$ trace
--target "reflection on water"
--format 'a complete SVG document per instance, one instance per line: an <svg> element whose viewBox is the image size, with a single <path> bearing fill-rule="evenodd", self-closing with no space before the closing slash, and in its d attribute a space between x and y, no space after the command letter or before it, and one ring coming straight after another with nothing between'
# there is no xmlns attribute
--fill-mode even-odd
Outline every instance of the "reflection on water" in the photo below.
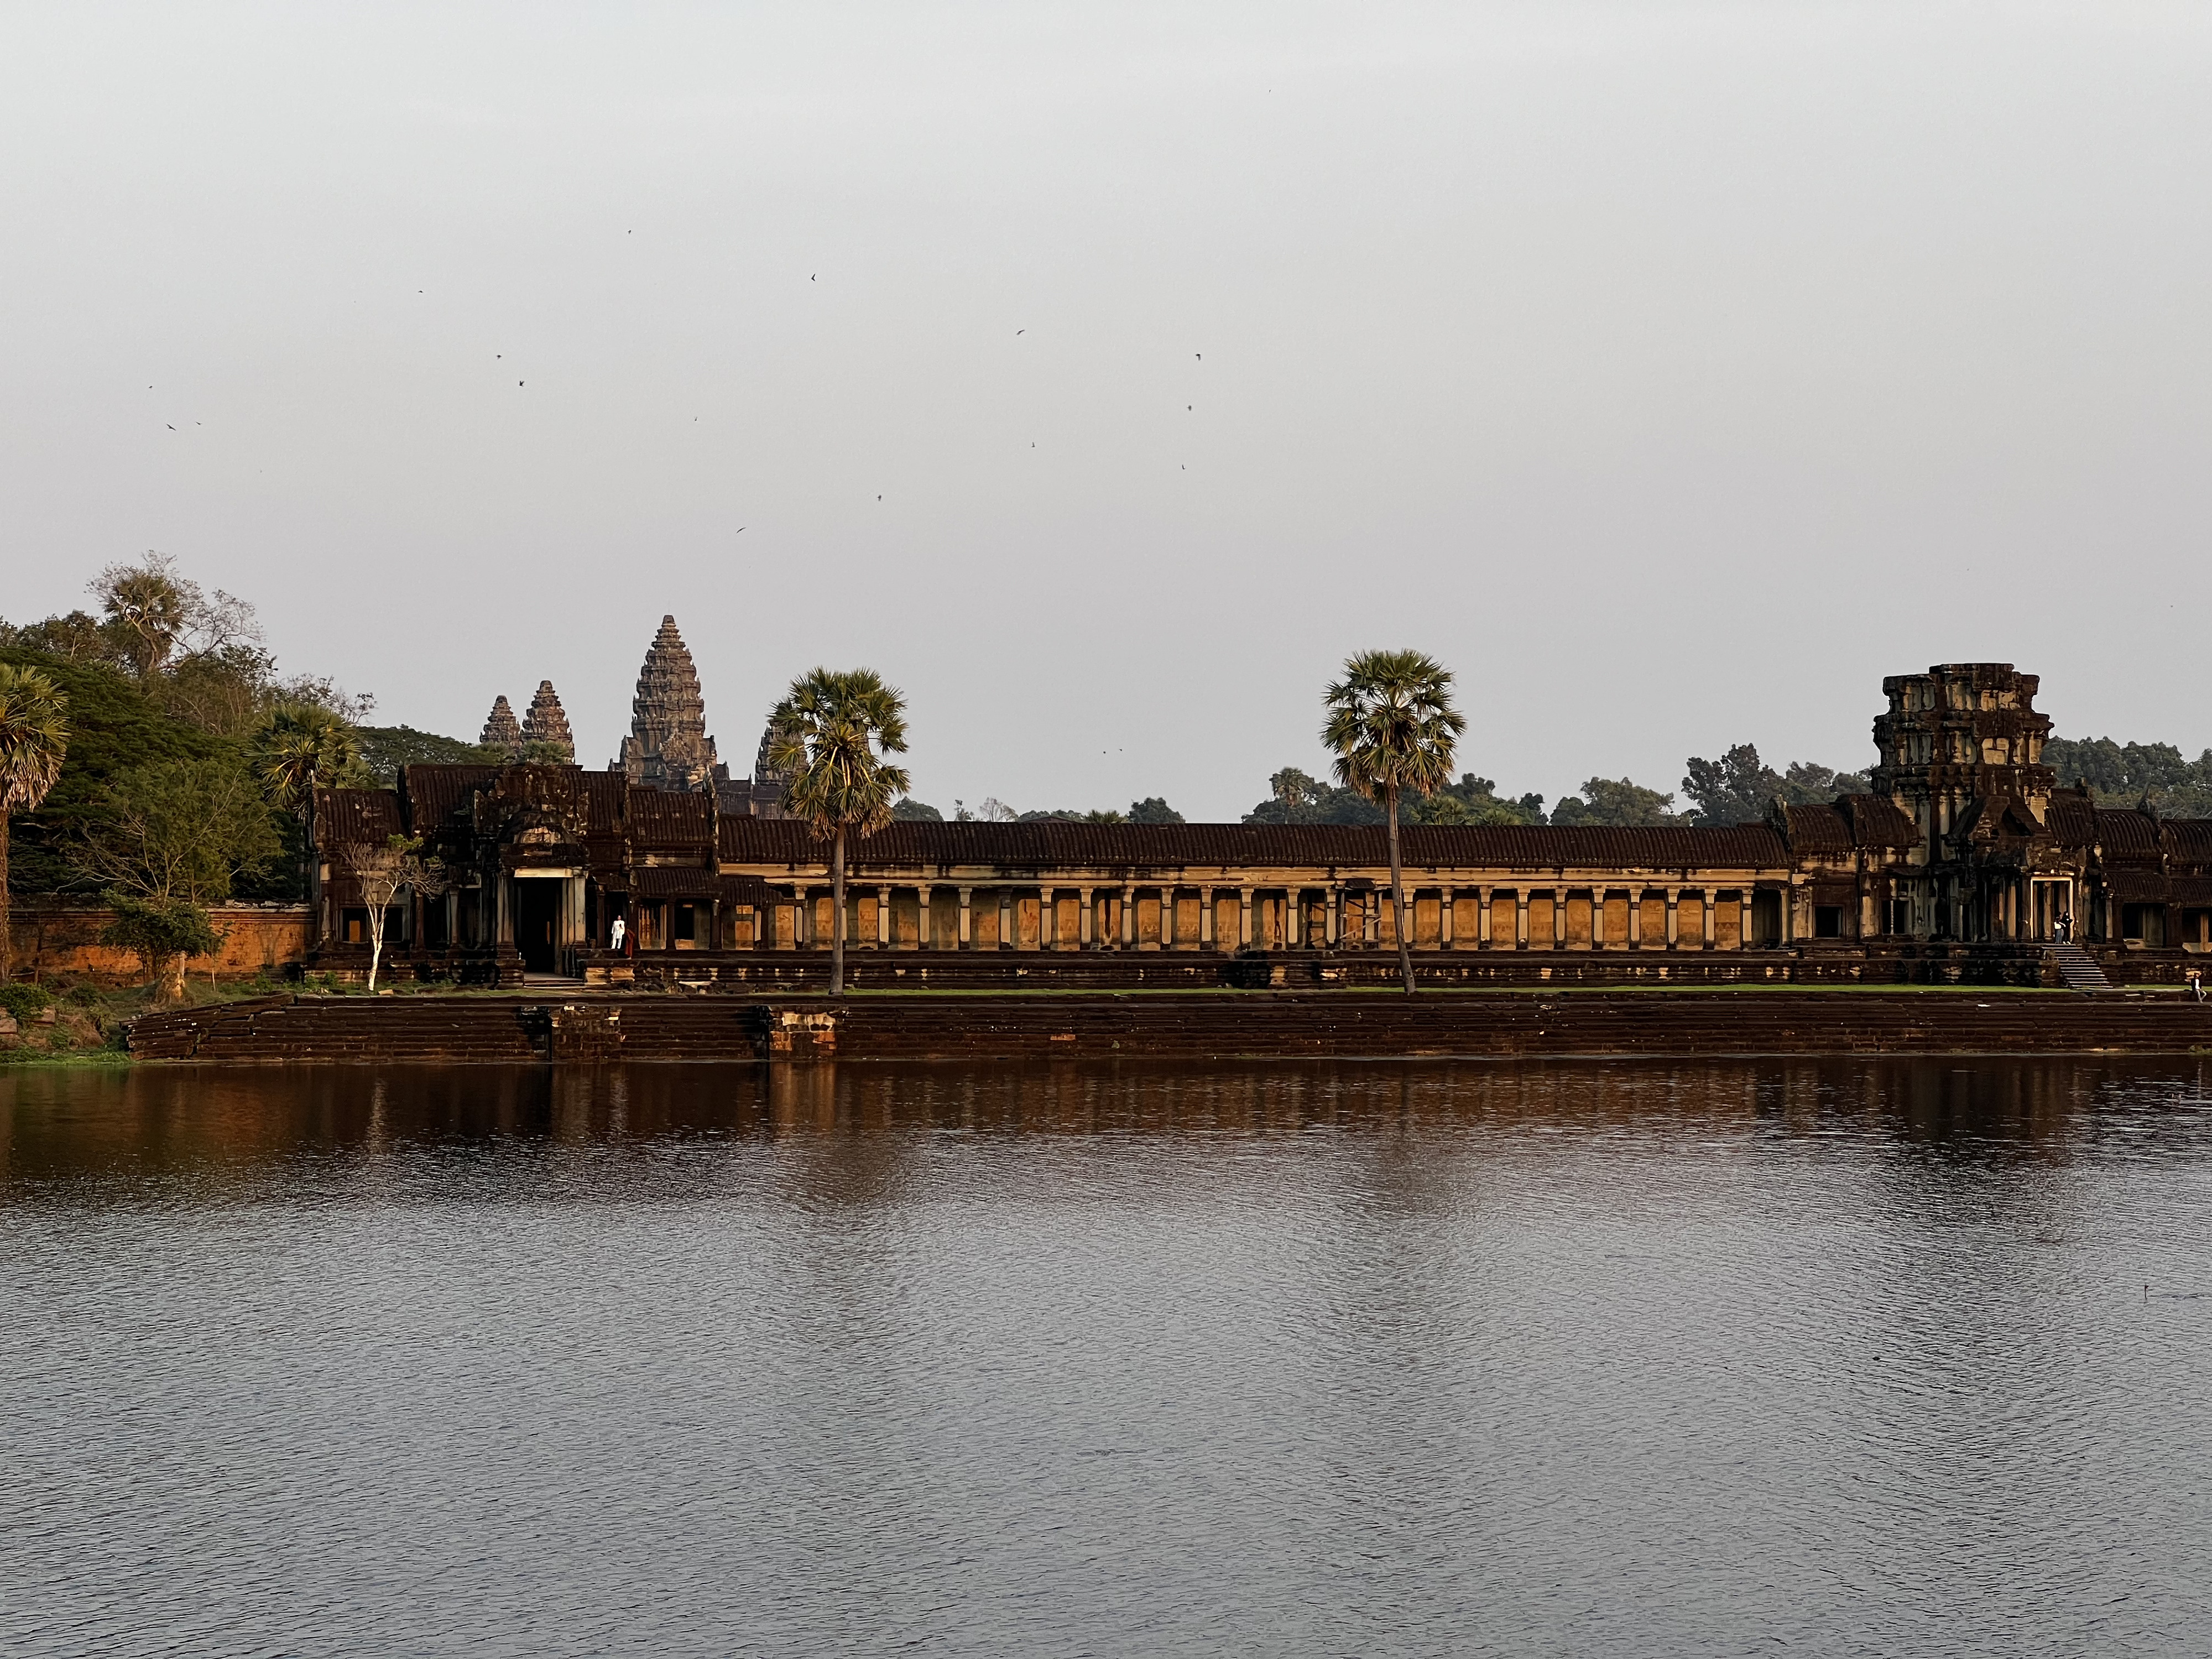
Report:
<svg viewBox="0 0 2212 1659"><path fill-rule="evenodd" d="M1736 1062L278 1071L0 1073L0 1651L12 1653L1273 1653L2186 1652L2202 1648L2212 1465L2212 1121L2203 1064Z"/></svg>

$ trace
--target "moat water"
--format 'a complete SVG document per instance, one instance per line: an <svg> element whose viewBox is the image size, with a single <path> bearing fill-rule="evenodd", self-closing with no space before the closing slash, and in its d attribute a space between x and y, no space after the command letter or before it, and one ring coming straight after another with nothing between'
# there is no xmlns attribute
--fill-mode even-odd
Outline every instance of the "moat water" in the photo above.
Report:
<svg viewBox="0 0 2212 1659"><path fill-rule="evenodd" d="M826 1067L821 1070L0 1072L0 1653L47 1655L2182 1654L2205 1650L2212 1601L2212 1065L2037 1061Z"/></svg>

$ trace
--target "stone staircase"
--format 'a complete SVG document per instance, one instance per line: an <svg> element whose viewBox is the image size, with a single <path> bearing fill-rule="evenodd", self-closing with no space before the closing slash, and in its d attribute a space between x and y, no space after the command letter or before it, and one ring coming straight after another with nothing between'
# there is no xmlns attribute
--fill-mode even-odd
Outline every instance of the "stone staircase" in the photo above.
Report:
<svg viewBox="0 0 2212 1659"><path fill-rule="evenodd" d="M2076 944L2068 941L2051 944L2045 946L2045 954L2057 967L2061 980L2067 989L2085 994L2111 991L2113 988L2095 960Z"/></svg>

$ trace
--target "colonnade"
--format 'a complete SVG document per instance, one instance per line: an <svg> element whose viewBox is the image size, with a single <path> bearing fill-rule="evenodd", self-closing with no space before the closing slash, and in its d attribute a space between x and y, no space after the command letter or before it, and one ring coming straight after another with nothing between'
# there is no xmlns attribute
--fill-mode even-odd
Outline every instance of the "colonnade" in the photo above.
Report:
<svg viewBox="0 0 2212 1659"><path fill-rule="evenodd" d="M848 949L881 950L1235 951L1252 947L1306 950L1395 949L1388 884L1337 881L1273 884L1085 883L848 884ZM1408 886L1405 902L1420 951L1713 950L1732 932L1731 949L1753 942L1753 899L1760 890L1780 893L1778 943L1790 943L1800 927L1784 884L1577 884L1563 883ZM756 936L777 948L826 949L830 887L819 880L789 881L791 926L770 925ZM1625 900L1625 937L1607 937L1607 901ZM1571 902L1588 905L1589 927L1570 931ZM893 919L913 902L916 925L910 937ZM1437 922L1432 938L1415 919L1431 906ZM1139 928L1146 905L1157 906L1157 924ZM1021 913L1031 905L1038 918L1033 938ZM1683 924L1684 899L1693 900L1690 927ZM1063 902L1073 898L1073 921L1062 915Z"/></svg>

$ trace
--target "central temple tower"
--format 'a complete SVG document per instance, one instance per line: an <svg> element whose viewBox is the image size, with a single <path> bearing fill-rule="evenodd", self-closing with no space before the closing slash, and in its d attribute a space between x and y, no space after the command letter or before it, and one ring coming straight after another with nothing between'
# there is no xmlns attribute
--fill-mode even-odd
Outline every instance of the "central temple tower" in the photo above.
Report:
<svg viewBox="0 0 2212 1659"><path fill-rule="evenodd" d="M632 728L614 765L634 783L667 789L709 792L729 781L727 769L719 763L714 741L707 732L702 691L693 660L672 615L665 617L641 665L634 699Z"/></svg>

